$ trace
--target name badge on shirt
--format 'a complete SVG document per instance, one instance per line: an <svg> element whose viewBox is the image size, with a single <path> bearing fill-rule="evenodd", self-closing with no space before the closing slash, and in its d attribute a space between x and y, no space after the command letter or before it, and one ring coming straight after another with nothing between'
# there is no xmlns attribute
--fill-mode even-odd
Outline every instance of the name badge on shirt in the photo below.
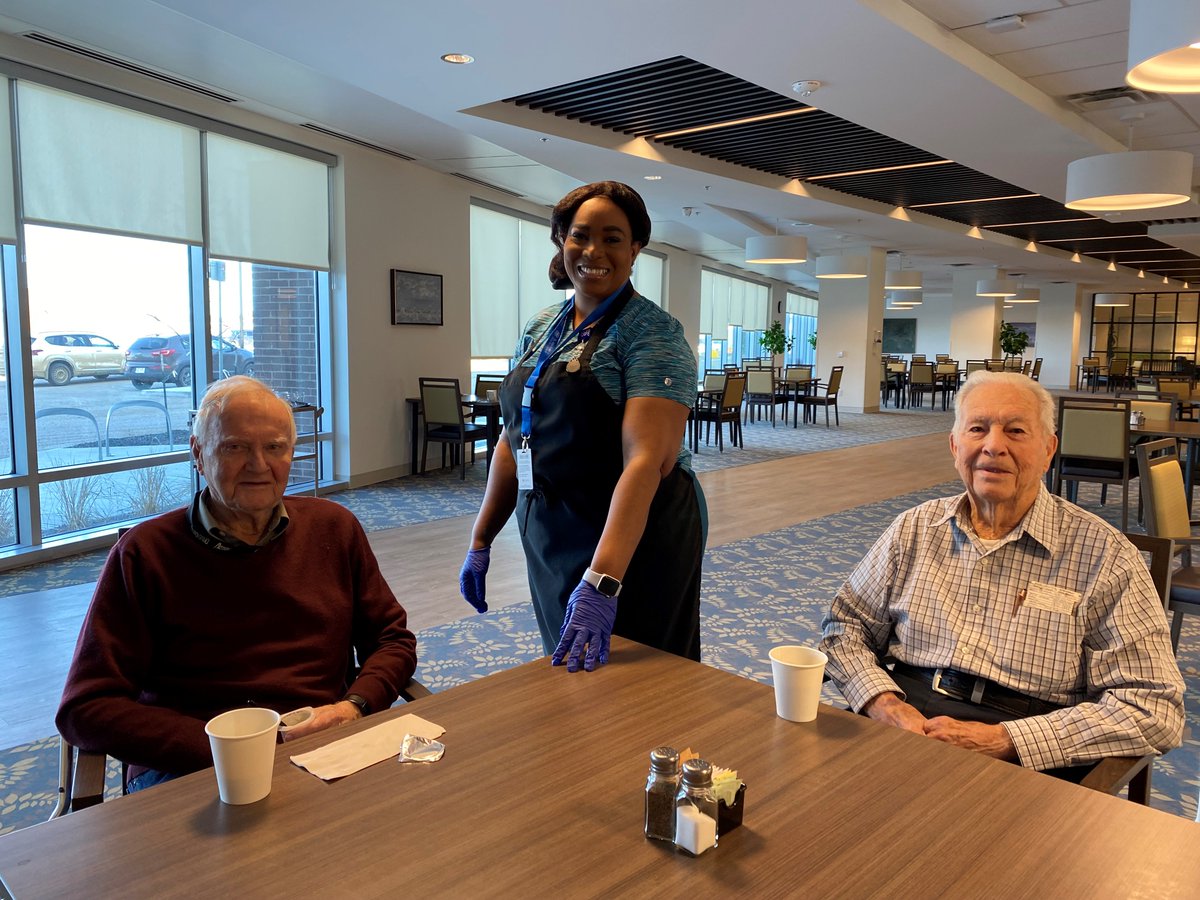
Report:
<svg viewBox="0 0 1200 900"><path fill-rule="evenodd" d="M1025 591L1023 602L1024 607L1065 615L1073 615L1081 599L1082 595L1078 592L1064 588L1036 581L1031 581Z"/></svg>
<svg viewBox="0 0 1200 900"><path fill-rule="evenodd" d="M532 457L531 451L527 446L517 449L515 454L518 485L519 490L532 490L534 486L533 480Z"/></svg>

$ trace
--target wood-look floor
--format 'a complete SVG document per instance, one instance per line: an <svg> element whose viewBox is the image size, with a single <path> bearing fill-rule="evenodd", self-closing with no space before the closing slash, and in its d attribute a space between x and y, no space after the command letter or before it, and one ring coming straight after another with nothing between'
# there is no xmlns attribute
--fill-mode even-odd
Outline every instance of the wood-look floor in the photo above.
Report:
<svg viewBox="0 0 1200 900"><path fill-rule="evenodd" d="M822 452L701 474L709 509L709 546L716 546L956 479L945 434L935 434L840 450ZM6 665L0 669L0 747L11 747L54 733L53 717L75 641L92 590L89 584L0 599L0 646L6 648ZM410 628L417 630L456 621L475 614L458 593L457 576L468 542L473 517L467 516L371 533L370 540L386 578L408 612ZM529 601L524 558L515 524L510 522L493 545L487 588L490 608Z"/></svg>

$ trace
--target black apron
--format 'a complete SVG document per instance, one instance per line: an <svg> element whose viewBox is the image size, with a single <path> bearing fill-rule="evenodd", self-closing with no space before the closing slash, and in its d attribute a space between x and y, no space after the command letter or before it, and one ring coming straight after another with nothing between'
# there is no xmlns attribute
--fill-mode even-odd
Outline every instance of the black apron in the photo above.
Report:
<svg viewBox="0 0 1200 900"><path fill-rule="evenodd" d="M615 403L592 373L590 359L598 343L634 293L629 286L595 326L573 373L564 361L547 360L533 392L531 440L534 489L519 492L516 511L527 562L529 582L544 647L551 654L558 644L569 597L589 566L607 519L614 488L623 471L621 435L624 407ZM646 528L625 574L614 627L614 634L695 660L700 660L699 593L704 539L694 474L676 465L660 484L650 508ZM502 411L514 457L521 446L520 424L523 386L536 362L536 353L508 375L501 389Z"/></svg>

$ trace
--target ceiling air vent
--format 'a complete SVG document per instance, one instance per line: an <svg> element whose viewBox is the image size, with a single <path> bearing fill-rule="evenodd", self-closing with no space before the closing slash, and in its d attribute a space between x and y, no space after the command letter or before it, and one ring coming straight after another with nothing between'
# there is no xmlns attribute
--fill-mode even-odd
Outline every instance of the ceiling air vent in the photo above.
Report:
<svg viewBox="0 0 1200 900"><path fill-rule="evenodd" d="M1159 99L1158 95L1146 92L1124 85L1115 87L1077 93L1066 96L1065 100L1075 108L1086 111L1120 108L1152 103Z"/></svg>
<svg viewBox="0 0 1200 900"><path fill-rule="evenodd" d="M524 195L519 193L490 183L481 179L477 178L458 172L452 172L448 174L466 181L507 195L515 198L524 199Z"/></svg>
<svg viewBox="0 0 1200 900"><path fill-rule="evenodd" d="M301 127L311 130L336 139L348 142L407 161L415 161L415 158L403 153L365 140L350 136L310 122L302 123Z"/></svg>
<svg viewBox="0 0 1200 900"><path fill-rule="evenodd" d="M90 48L68 42L56 37L36 32L26 32L22 37L68 52L110 65L186 90L226 103L237 103L238 99L216 91L210 88L184 80Z"/></svg>

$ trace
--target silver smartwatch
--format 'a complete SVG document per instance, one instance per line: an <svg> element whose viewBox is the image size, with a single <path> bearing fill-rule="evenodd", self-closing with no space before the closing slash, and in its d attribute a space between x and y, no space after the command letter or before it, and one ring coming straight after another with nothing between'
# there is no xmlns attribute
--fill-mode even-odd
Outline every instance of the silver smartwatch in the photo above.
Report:
<svg viewBox="0 0 1200 900"><path fill-rule="evenodd" d="M622 581L608 575L596 572L589 567L584 571L583 580L594 587L603 595L614 599L618 597L622 588Z"/></svg>

